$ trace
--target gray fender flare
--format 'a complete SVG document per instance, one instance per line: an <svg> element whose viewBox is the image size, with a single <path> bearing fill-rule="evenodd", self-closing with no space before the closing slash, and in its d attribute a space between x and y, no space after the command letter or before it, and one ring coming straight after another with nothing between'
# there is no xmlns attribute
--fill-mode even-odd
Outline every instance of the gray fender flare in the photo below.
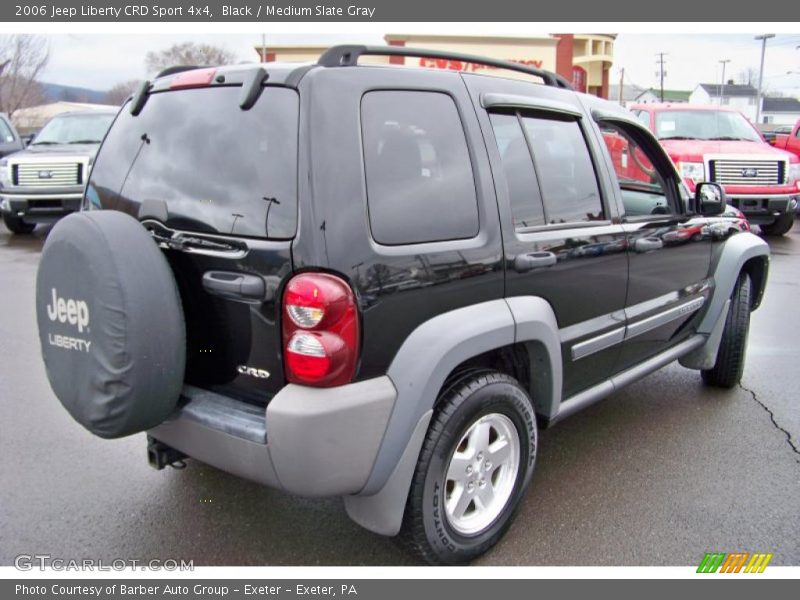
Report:
<svg viewBox="0 0 800 600"><path fill-rule="evenodd" d="M534 392L548 394L536 405L549 410L556 408L561 395L561 356L557 321L550 305L539 297L518 297L490 301L444 313L420 325L404 342L387 371L397 390L397 399L371 474L364 488L358 495L345 497L345 508L352 519L369 530L385 535L395 535L399 532L412 477L432 414L434 404L447 376L461 363L482 353L519 342L530 343L534 351L531 355L537 382Z"/></svg>
<svg viewBox="0 0 800 600"><path fill-rule="evenodd" d="M747 261L757 257L769 257L770 252L768 244L756 235L749 233L740 233L727 240L713 269L714 292L703 317L698 326L697 332L707 336L706 343L679 359L680 364L685 367L695 369L711 369L715 363L725 321L730 303L730 298L741 271Z"/></svg>

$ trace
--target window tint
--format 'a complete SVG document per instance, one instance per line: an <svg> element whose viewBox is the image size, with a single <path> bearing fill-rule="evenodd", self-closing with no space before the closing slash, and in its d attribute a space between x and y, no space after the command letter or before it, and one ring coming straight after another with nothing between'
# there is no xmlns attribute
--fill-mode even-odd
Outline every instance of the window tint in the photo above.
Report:
<svg viewBox="0 0 800 600"><path fill-rule="evenodd" d="M535 167L544 201L546 223L553 224L603 220L605 218L593 164L579 124L575 121L523 116L522 119L533 153Z"/></svg>
<svg viewBox="0 0 800 600"><path fill-rule="evenodd" d="M0 143L9 143L14 141L14 136L10 128L6 122L2 119L0 119Z"/></svg>
<svg viewBox="0 0 800 600"><path fill-rule="evenodd" d="M542 202L529 148L525 139L517 114L491 114L491 120L501 159L511 205L513 222L516 229L545 224Z"/></svg>
<svg viewBox="0 0 800 600"><path fill-rule="evenodd" d="M472 168L462 124L452 98L443 93L403 91L375 91L365 95L362 101L362 127L369 217L373 237L378 243L389 244L417 243L474 237L479 231L478 207Z"/></svg>
<svg viewBox="0 0 800 600"><path fill-rule="evenodd" d="M600 125L604 141L611 157L621 191L626 216L631 217L647 215L670 214L672 211L670 207L663 177L658 172L651 160L650 150L639 145L622 129L615 124L601 123Z"/></svg>

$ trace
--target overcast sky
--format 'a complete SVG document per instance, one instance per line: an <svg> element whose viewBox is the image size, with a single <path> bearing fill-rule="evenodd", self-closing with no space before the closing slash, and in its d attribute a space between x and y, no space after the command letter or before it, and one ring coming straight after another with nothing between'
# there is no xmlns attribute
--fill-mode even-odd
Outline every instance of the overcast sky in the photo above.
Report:
<svg viewBox="0 0 800 600"><path fill-rule="evenodd" d="M746 67L758 68L761 43L754 40L753 35L693 34L643 35L622 33L617 39L611 76L612 83L619 82L620 70L624 66L626 82L645 87L657 86L656 52L666 52L666 88L692 90L697 83L719 83L721 76L720 59L731 59L726 68L726 79L733 78ZM241 62L258 60L253 46L262 40L258 34L152 35L126 34L105 35L84 34L80 35L50 35L51 60L43 77L44 81L104 90L121 81L145 77L144 58L148 51L162 49L183 41L203 42L221 46L236 53ZM768 41L765 66L765 87L800 96L800 34L780 35ZM344 42L383 43L381 34L340 35L267 35L267 43L339 43Z"/></svg>

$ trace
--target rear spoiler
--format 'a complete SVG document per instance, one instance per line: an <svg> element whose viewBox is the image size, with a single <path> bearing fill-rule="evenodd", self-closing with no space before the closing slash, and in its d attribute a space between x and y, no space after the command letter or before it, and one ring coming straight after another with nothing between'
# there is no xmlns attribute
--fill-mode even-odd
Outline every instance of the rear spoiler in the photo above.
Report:
<svg viewBox="0 0 800 600"><path fill-rule="evenodd" d="M261 66L256 66L248 69L225 74L221 73L215 76L215 67L176 66L160 71L155 80L165 77L173 77L169 89L190 88L225 85L231 86L240 84L242 88L239 100L239 106L241 110L249 110L255 103L260 95L263 85L269 78L268 72ZM133 116L137 116L143 109L151 92L154 88L154 82L143 81L132 96L129 110Z"/></svg>

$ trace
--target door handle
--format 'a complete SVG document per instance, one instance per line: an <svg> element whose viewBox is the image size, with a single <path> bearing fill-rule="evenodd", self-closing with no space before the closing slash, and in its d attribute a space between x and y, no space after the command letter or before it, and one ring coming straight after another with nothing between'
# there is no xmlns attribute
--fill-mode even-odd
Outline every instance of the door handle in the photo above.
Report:
<svg viewBox="0 0 800 600"><path fill-rule="evenodd" d="M554 253L547 251L541 251L518 255L514 261L514 269L518 272L523 273L535 269L553 266L557 263L557 258Z"/></svg>
<svg viewBox="0 0 800 600"><path fill-rule="evenodd" d="M203 287L208 293L231 300L249 302L263 302L266 298L267 286L265 280L259 276L241 273L225 271L208 271L203 274L202 281Z"/></svg>
<svg viewBox="0 0 800 600"><path fill-rule="evenodd" d="M634 248L636 252L642 253L663 248L663 240L656 238L651 237L647 238L641 238L637 239L634 243Z"/></svg>

